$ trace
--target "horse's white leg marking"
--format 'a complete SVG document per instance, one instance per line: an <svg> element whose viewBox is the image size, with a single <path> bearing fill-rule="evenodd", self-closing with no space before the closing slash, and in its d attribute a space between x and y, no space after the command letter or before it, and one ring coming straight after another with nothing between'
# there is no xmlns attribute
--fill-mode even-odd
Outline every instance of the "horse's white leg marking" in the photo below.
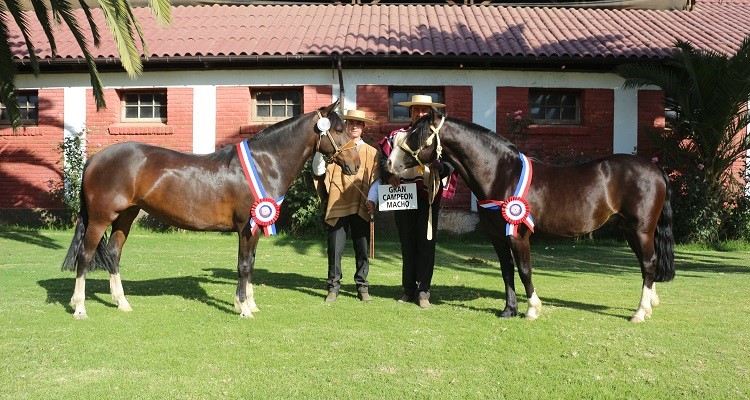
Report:
<svg viewBox="0 0 750 400"><path fill-rule="evenodd" d="M653 290L647 288L644 283L643 288L642 295L639 306L634 315L630 321L636 323L640 323L645 321L645 319L650 318L652 313L652 296Z"/></svg>
<svg viewBox="0 0 750 400"><path fill-rule="evenodd" d="M257 305L254 299L254 292L253 285L249 283L247 283L246 288L247 300L249 304L250 311L254 313L255 312L259 312L260 310Z"/></svg>
<svg viewBox="0 0 750 400"><path fill-rule="evenodd" d="M124 292L121 281L120 274L119 273L115 274L110 274L110 289L112 298L117 304L119 310L126 312L132 311L132 308L129 304L125 297Z"/></svg>
<svg viewBox="0 0 750 400"><path fill-rule="evenodd" d="M84 303L85 299L85 277L81 276L76 278L74 293L71 299L70 305L75 308L73 315L74 319L84 319L88 318L86 312Z"/></svg>
<svg viewBox="0 0 750 400"><path fill-rule="evenodd" d="M542 303L538 297L535 291L534 291L528 301L528 309L526 315L526 320L533 320L537 319L541 311Z"/></svg>
<svg viewBox="0 0 750 400"><path fill-rule="evenodd" d="M656 292L656 283L652 283L651 300L651 306L654 308L658 307L660 303L660 300Z"/></svg>
<svg viewBox="0 0 750 400"><path fill-rule="evenodd" d="M246 292L246 298L244 302L239 301L239 296L235 296L235 306L240 312L240 317L245 318L250 318L254 317L251 310L250 301L251 292Z"/></svg>

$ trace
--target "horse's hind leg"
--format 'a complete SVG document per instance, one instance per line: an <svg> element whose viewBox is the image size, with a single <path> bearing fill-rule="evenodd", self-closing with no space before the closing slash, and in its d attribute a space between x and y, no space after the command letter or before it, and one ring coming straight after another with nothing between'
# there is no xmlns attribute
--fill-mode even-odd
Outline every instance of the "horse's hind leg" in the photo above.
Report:
<svg viewBox="0 0 750 400"><path fill-rule="evenodd" d="M125 296L119 271L120 261L122 250L132 225L140 210L138 207L132 207L121 212L112 224L112 231L108 242L109 249L115 260L114 265L109 277L110 286L110 290L113 301L115 301L119 310L128 312L133 310Z"/></svg>
<svg viewBox="0 0 750 400"><path fill-rule="evenodd" d="M248 237L249 232L240 233L240 241L238 253L238 280L235 303L240 312L240 317L247 318L253 318L253 312L260 311L255 302L252 281L252 277L254 266L256 245L260 237L259 231L254 235ZM248 226L244 231L250 231Z"/></svg>
<svg viewBox="0 0 750 400"><path fill-rule="evenodd" d="M631 248L638 258L641 268L643 282L642 293L638 308L630 321L636 323L640 323L651 317L653 308L659 305L659 299L657 295L654 280L656 261L656 256L654 246L654 237L653 232L647 233L626 232L626 238Z"/></svg>
<svg viewBox="0 0 750 400"><path fill-rule="evenodd" d="M76 319L84 319L88 318L85 306L85 298L86 274L93 260L98 247L104 235L107 225L102 225L89 221L84 233L83 244L80 248L77 255L75 288L69 305L74 308L73 317Z"/></svg>

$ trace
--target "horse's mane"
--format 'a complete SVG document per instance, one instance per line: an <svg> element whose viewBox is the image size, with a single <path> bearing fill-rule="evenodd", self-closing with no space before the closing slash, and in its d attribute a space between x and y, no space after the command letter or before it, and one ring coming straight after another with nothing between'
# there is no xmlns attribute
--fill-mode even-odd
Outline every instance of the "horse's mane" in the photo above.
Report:
<svg viewBox="0 0 750 400"><path fill-rule="evenodd" d="M307 113L284 120L269 126L263 129L249 139L251 142L274 134L281 131L293 129L294 125L299 124L303 119L312 113ZM332 128L339 127L343 124L343 120L339 117L337 113L333 112L328 115L328 119L330 120Z"/></svg>
<svg viewBox="0 0 750 400"><path fill-rule="evenodd" d="M236 156L235 145L227 145L214 152L205 156L210 160L215 162L218 164L228 166L231 162Z"/></svg>
<svg viewBox="0 0 750 400"><path fill-rule="evenodd" d="M516 146L506 138L489 129L470 121L467 121L448 116L435 109L433 109L431 114L429 114L419 119L414 125L412 129L413 131L418 132L420 144L431 132L430 127L433 117L433 113L439 117L445 117L447 122L450 122L456 125L463 131L471 131L481 137L493 142L498 142L503 146L507 147L515 152L518 151Z"/></svg>

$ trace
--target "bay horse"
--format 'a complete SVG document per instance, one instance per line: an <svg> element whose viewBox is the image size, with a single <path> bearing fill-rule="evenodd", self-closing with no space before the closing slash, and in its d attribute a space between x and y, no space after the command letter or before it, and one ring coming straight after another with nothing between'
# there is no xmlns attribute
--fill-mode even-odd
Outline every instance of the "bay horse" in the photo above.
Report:
<svg viewBox="0 0 750 400"><path fill-rule="evenodd" d="M213 153L204 155L190 154L140 143L128 142L111 145L89 158L85 164L80 194L81 206L73 239L61 268L76 271L76 281L71 303L74 319L87 319L85 305L85 275L90 269L99 267L108 270L111 295L121 311L132 311L125 297L119 271L120 258L132 224L141 209L160 221L179 228L198 231L237 232L239 237L238 260L238 279L235 301L241 317L252 317L254 312L259 311L254 299L252 280L256 246L262 230L270 227L278 214L278 204L309 157L317 150L341 166L346 174L355 174L360 164L359 156L346 131L343 120L335 112L338 101L326 107L288 119L268 127L238 146L227 146ZM262 207L267 220L254 220L261 215L253 207ZM255 181L259 182L260 192L250 187ZM109 225L112 229L108 240L105 235ZM258 172L253 182L250 170ZM250 158L242 157L245 147Z"/></svg>
<svg viewBox="0 0 750 400"><path fill-rule="evenodd" d="M640 303L631 320L637 323L651 317L653 308L659 304L654 282L667 282L674 278L674 241L672 230L671 188L667 175L654 163L632 155L616 154L577 165L563 166L551 165L527 158L508 140L492 131L473 123L448 117L434 109L409 129L394 138L395 146L387 161L389 172L396 174L416 165L425 165L441 157L450 162L477 198L480 226L491 242L499 259L506 293L506 305L500 316L505 317L517 316L518 310L514 279L514 262L528 299L527 319L536 320L541 310L541 303L532 282L530 239L533 233L562 237L575 237L587 234L609 222L617 224L640 263L643 284Z"/></svg>

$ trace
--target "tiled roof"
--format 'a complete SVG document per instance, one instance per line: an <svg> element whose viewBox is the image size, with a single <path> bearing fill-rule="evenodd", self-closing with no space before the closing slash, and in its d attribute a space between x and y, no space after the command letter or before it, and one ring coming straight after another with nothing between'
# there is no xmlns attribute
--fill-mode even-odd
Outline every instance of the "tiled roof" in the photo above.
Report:
<svg viewBox="0 0 750 400"><path fill-rule="evenodd" d="M670 56L670 49L677 38L687 40L699 47L732 54L742 40L750 34L750 5L748 0L700 1L692 11L625 10L573 8L485 6L481 5L347 5L337 4L177 6L173 8L173 26L158 29L149 8L137 8L134 13L142 25L148 46L148 57L231 56L301 56L338 54L347 55L403 55L607 58L662 58ZM58 58L77 58L83 55L67 29L56 33ZM98 9L93 12L102 32L103 42L99 48L91 48L97 57L117 59L117 52ZM31 29L40 58L53 58L41 28L37 26ZM21 41L10 40L18 58L28 58ZM31 14L28 20L37 22Z"/></svg>

